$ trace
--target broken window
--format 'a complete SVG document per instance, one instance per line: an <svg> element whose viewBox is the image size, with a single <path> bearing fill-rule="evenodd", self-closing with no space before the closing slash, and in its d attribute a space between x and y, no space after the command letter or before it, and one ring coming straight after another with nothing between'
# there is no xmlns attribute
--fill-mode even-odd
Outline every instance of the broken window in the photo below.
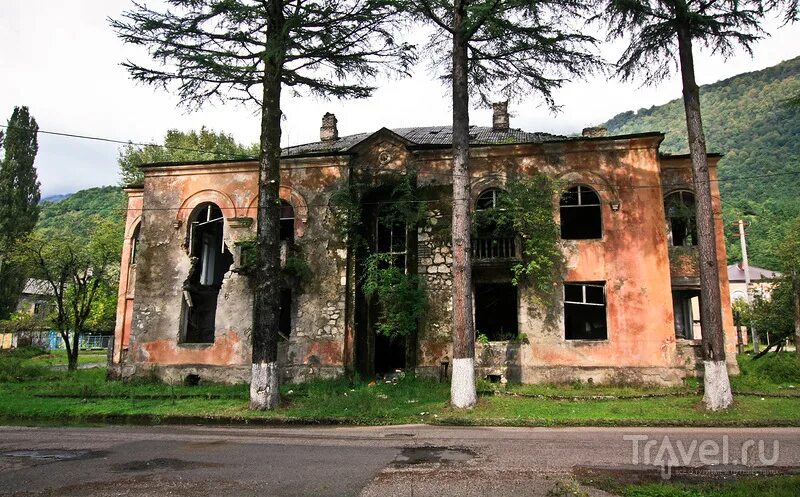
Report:
<svg viewBox="0 0 800 497"><path fill-rule="evenodd" d="M134 230L131 240L131 251L130 264L135 265L137 261L137 257L138 253L140 237L140 231L141 223L139 223Z"/></svg>
<svg viewBox="0 0 800 497"><path fill-rule="evenodd" d="M602 238L601 205L599 195L589 186L579 185L570 188L562 194L560 201L560 222L561 238L566 240L595 239Z"/></svg>
<svg viewBox="0 0 800 497"><path fill-rule="evenodd" d="M671 246L690 246L697 245L697 228L696 223L695 200L694 194L689 191L677 191L670 194L666 197L664 202L669 234L668 235L669 241Z"/></svg>
<svg viewBox="0 0 800 497"><path fill-rule="evenodd" d="M407 244L406 246L407 227L404 221L395 217L397 216L389 206L382 206L376 218L375 231L375 249L377 253L389 254L395 267L406 268Z"/></svg>
<svg viewBox="0 0 800 497"><path fill-rule="evenodd" d="M498 204L498 200L500 195L502 195L502 191L496 188L491 188L482 192L478 197L476 201L476 211L481 211L496 208Z"/></svg>
<svg viewBox="0 0 800 497"><path fill-rule="evenodd" d="M473 221L472 256L473 260L497 259L506 259L516 257L516 236L512 227L506 222L498 218L497 214L501 213L501 210L493 211L499 208L499 200L506 192L495 187L484 191L478 196L475 206L475 214Z"/></svg>
<svg viewBox="0 0 800 497"><path fill-rule="evenodd" d="M701 335L700 328L700 321L694 317L699 315L699 308L700 304L699 300L700 294L700 290L677 290L672 292L674 317L675 333L677 338L689 339L693 339Z"/></svg>
<svg viewBox="0 0 800 497"><path fill-rule="evenodd" d="M295 229L294 227L295 219L293 206L284 200L281 200L280 219L280 240L283 241L293 242Z"/></svg>
<svg viewBox="0 0 800 497"><path fill-rule="evenodd" d="M588 282L586 283L564 283L564 292L565 338L569 340L583 339L588 340L602 340L607 339L605 282Z"/></svg>
<svg viewBox="0 0 800 497"><path fill-rule="evenodd" d="M223 235L224 221L220 208L212 203L205 203L197 207L190 217L189 228L189 253L191 264L189 275L183 285L183 304L182 341L186 343L214 343L215 321L218 295L223 283L224 274L230 269L233 259L225 244Z"/></svg>
<svg viewBox="0 0 800 497"><path fill-rule="evenodd" d="M518 336L518 314L517 287L510 283L476 284L474 296L475 308L475 324L476 334L483 334L491 341L513 340Z"/></svg>
<svg viewBox="0 0 800 497"><path fill-rule="evenodd" d="M33 313L34 317L39 318L45 317L47 310L47 302L43 301L39 301L34 303Z"/></svg>

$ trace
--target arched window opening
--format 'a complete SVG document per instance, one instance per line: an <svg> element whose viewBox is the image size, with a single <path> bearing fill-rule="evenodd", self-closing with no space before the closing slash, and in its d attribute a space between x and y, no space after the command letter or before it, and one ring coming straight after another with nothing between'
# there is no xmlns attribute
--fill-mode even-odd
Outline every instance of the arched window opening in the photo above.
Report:
<svg viewBox="0 0 800 497"><path fill-rule="evenodd" d="M602 238L602 213L599 195L590 186L578 185L570 188L562 194L560 201L561 238L567 240L597 239Z"/></svg>
<svg viewBox="0 0 800 497"><path fill-rule="evenodd" d="M137 258L139 250L140 235L140 231L141 223L138 223L135 228L132 235L131 240L131 248L130 265L135 265L137 262Z"/></svg>
<svg viewBox="0 0 800 497"><path fill-rule="evenodd" d="M510 259L516 257L516 234L507 220L501 220L497 215L502 213L500 205L501 199L506 192L495 187L482 191L475 203L475 214L473 220L472 258L476 260L499 259Z"/></svg>
<svg viewBox="0 0 800 497"><path fill-rule="evenodd" d="M183 286L183 306L182 341L186 343L213 343L215 332L215 320L218 294L222 286L225 273L230 269L233 259L224 242L224 219L220 208L212 203L204 203L197 207L190 216L189 229L189 253L191 264L189 275Z"/></svg>
<svg viewBox="0 0 800 497"><path fill-rule="evenodd" d="M283 241L294 242L295 224L295 215L293 206L285 200L281 200L280 221L280 240Z"/></svg>
<svg viewBox="0 0 800 497"><path fill-rule="evenodd" d="M492 209L498 207L498 201L503 192L502 190L495 188L489 188L491 189L484 190L477 198L475 207L476 211L484 211L488 209Z"/></svg>
<svg viewBox="0 0 800 497"><path fill-rule="evenodd" d="M404 220L398 219L398 215L387 205L382 205L379 209L375 224L375 253L390 254L393 265L400 268L405 268L407 261L407 226Z"/></svg>
<svg viewBox="0 0 800 497"><path fill-rule="evenodd" d="M671 193L666 197L664 202L669 234L668 237L671 246L692 246L697 245L697 233L695 203L695 197L692 192L683 190Z"/></svg>

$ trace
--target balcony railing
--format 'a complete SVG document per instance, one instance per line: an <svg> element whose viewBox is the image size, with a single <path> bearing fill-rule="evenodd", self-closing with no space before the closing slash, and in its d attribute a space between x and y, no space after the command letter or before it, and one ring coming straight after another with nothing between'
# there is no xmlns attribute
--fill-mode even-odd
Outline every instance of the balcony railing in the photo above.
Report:
<svg viewBox="0 0 800 497"><path fill-rule="evenodd" d="M475 261L480 261L504 259L515 259L519 258L517 241L515 237L509 237L505 238L472 238L472 259Z"/></svg>

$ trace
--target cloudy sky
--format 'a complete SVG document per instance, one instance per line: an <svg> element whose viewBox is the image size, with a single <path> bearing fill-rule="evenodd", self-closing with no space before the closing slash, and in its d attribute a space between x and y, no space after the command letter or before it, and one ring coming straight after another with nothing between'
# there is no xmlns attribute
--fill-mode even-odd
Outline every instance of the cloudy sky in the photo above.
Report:
<svg viewBox="0 0 800 497"><path fill-rule="evenodd" d="M258 141L258 119L251 108L219 104L191 113L177 106L177 99L166 92L133 83L119 63L128 58L144 62L147 55L120 42L108 26L107 17L116 17L131 5L129 0L4 0L0 24L0 67L4 68L0 80L0 122L4 123L15 105L28 105L42 130L141 142L160 142L167 128L186 130L205 126L233 134L242 143ZM451 113L446 91L422 63L411 79L385 82L370 100L346 102L288 98L282 104L287 117L283 125L284 144L297 144L317 140L321 117L326 111L337 114L341 135L387 127L449 124ZM561 113L553 116L534 95L511 104L512 127L556 133L574 133L586 126L597 124L620 112L664 103L681 95L677 77L652 88L640 88L636 83L616 83L600 78L572 82L556 94L556 101L563 106ZM36 164L44 196L119 182L116 161L120 145L73 138L40 135ZM703 85L744 72L761 69L800 55L800 25L783 27L775 20L766 25L772 36L756 44L752 58L744 53L726 61L701 53L696 56L698 80ZM492 111L476 108L471 114L471 124L490 125ZM602 46L602 55L611 60L619 53L620 46Z"/></svg>

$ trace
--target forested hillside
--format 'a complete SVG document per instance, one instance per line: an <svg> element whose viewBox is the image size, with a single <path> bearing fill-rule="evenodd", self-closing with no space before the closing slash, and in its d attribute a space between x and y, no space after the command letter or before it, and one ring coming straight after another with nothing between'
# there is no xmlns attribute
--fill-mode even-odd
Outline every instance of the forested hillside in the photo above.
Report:
<svg viewBox="0 0 800 497"><path fill-rule="evenodd" d="M738 260L740 256L738 240L732 236L733 229L728 225L740 216L752 222L748 239L751 264L769 267L776 267L774 250L786 232L790 220L800 213L800 108L789 100L800 93L800 56L765 70L739 75L701 88L701 100L704 124L709 151L724 153L720 164L720 187L728 237L728 261ZM677 99L664 105L619 114L604 124L612 135L649 131L662 131L667 135L661 149L665 152L678 153L688 152L682 101Z"/></svg>
<svg viewBox="0 0 800 497"><path fill-rule="evenodd" d="M119 223L121 237L123 232L126 197L120 187L112 186L107 186L82 190L56 202L45 201L41 203L41 210L37 227L48 228L65 225L73 225L79 230L85 226L84 220L92 216L99 216Z"/></svg>

